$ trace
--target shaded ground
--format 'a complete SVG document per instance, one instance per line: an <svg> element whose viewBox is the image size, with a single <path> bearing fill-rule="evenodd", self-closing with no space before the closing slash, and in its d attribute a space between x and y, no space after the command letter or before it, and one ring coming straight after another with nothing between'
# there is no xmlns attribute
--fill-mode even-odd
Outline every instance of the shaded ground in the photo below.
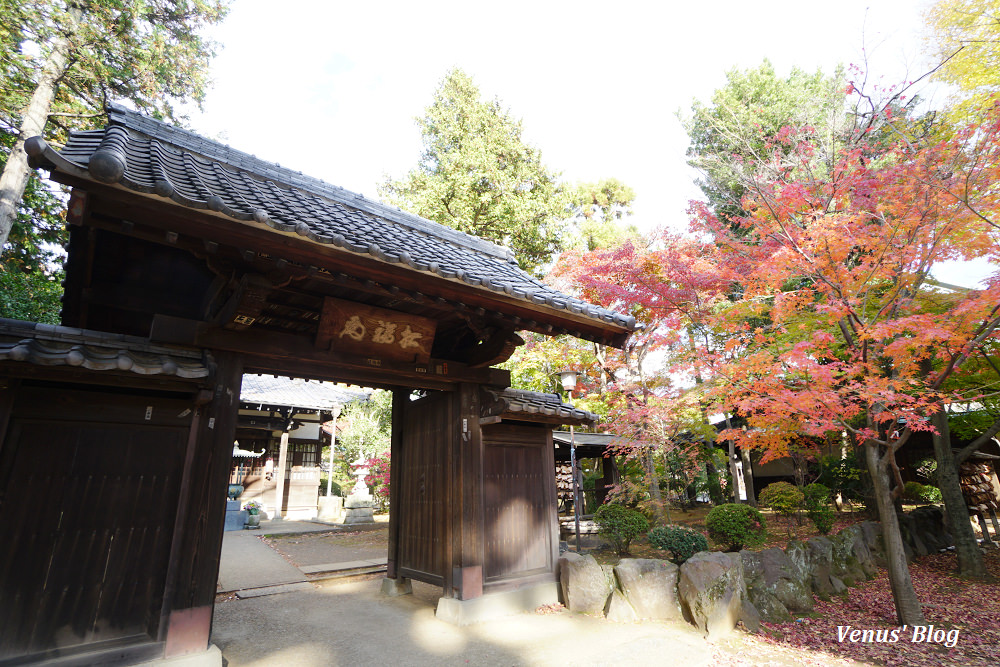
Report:
<svg viewBox="0 0 1000 667"><path fill-rule="evenodd" d="M405 657L405 664L485 664L542 665L584 662L591 664L663 664L667 655L671 664L774 665L881 664L890 665L1000 665L1000 584L967 582L952 576L956 557L951 553L920 558L910 569L928 623L945 638L948 631L958 631L954 647L944 647L941 642L914 641L914 629L900 631L896 642L839 641L843 628L878 631L886 638L894 628L894 608L886 574L830 600L817 600L815 611L790 623L766 625L763 635L738 634L722 644L710 645L688 624L645 623L620 625L571 613L559 606L469 628L458 628L439 622L432 614L440 589L414 581L415 595L388 599L378 593L381 575L322 583L312 591L245 600L233 600L217 605L214 638L230 665L294 664L331 665ZM304 535L273 535L261 539L295 567L386 555L388 526L382 524L363 530L318 532ZM772 519L769 546L785 546L789 531L802 540L817 534L808 522L776 525ZM597 538L584 542L584 551L609 564L620 558ZM280 634L275 644L258 648L246 633L258 624ZM672 521L703 530L705 511L672 513ZM660 558L664 555L640 538L632 544L631 557ZM1000 581L1000 551L984 551L989 569ZM859 513L839 515L834 532L865 517Z"/></svg>
<svg viewBox="0 0 1000 667"><path fill-rule="evenodd" d="M391 598L379 594L380 576L325 583L309 591L224 602L215 606L212 640L221 650L228 667L260 667L276 665L315 667L393 664L411 666L436 665L596 665L661 666L667 664L689 667L741 665L770 665L781 667L808 665L851 664L820 653L769 645L739 634L718 644L708 644L694 628L683 623L650 622L633 624L617 624L559 609L518 615L467 627L455 627L433 617L440 589L414 581L414 595Z"/></svg>

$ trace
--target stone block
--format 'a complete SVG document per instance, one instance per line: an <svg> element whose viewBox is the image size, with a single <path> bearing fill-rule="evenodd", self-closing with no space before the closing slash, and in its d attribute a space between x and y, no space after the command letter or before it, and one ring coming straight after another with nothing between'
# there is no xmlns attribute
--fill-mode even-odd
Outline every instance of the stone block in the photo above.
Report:
<svg viewBox="0 0 1000 667"><path fill-rule="evenodd" d="M633 623L638 621L640 617L627 598L621 591L616 589L609 598L605 611L606 618L610 621L620 623Z"/></svg>
<svg viewBox="0 0 1000 667"><path fill-rule="evenodd" d="M680 603L677 594L678 566L668 561L653 559L622 559L613 570L618 587L640 619L675 619L681 617Z"/></svg>
<svg viewBox="0 0 1000 667"><path fill-rule="evenodd" d="M700 552L681 565L678 589L684 616L695 625L711 640L724 636L730 633L743 616L743 608L745 585L743 578L742 561L739 555L717 552Z"/></svg>
<svg viewBox="0 0 1000 667"><path fill-rule="evenodd" d="M559 582L564 605L572 612L602 615L606 606L607 601L613 590L613 582L608 572L590 555L582 555L567 551L559 560Z"/></svg>
<svg viewBox="0 0 1000 667"><path fill-rule="evenodd" d="M381 589L381 594L391 597L397 597L412 594L412 585L410 579L402 577L394 578L387 577L382 580Z"/></svg>
<svg viewBox="0 0 1000 667"><path fill-rule="evenodd" d="M532 611L542 606L558 603L559 586L552 582L506 591L486 594L479 597L466 600L460 600L456 598L439 598L435 613L437 619L459 626L464 626L526 612Z"/></svg>

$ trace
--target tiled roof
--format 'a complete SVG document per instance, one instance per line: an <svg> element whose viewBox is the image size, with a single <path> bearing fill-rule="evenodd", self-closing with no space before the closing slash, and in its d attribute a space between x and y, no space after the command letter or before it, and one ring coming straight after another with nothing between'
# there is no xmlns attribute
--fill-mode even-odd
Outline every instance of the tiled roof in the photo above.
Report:
<svg viewBox="0 0 1000 667"><path fill-rule="evenodd" d="M14 361L46 366L69 366L101 371L124 371L142 375L164 375L190 379L208 378L210 370L205 363L201 350L151 344L147 339L131 336L0 318L0 361Z"/></svg>
<svg viewBox="0 0 1000 667"><path fill-rule="evenodd" d="M305 380L298 378L276 377L268 375L256 375L248 374L243 376L240 399L243 403L257 405L286 406L321 411L329 411L335 406L367 399L369 393L357 388L352 389L329 382Z"/></svg>
<svg viewBox="0 0 1000 667"><path fill-rule="evenodd" d="M72 133L66 147L58 153L37 136L25 144L34 166L52 168L84 179L122 186L133 191L162 197L189 208L210 210L232 218L295 234L319 244L330 245L380 260L551 308L585 316L629 331L635 328L634 318L598 307L555 290L518 268L510 250L364 197L120 107L114 105L108 109L110 124L106 129Z"/></svg>
<svg viewBox="0 0 1000 667"><path fill-rule="evenodd" d="M615 434L601 433L576 433L572 434L572 436L577 446L588 445L600 446L605 447L614 445L626 441L622 437ZM571 434L568 431L553 431L553 440L558 444L569 445L571 440Z"/></svg>
<svg viewBox="0 0 1000 667"><path fill-rule="evenodd" d="M557 394L535 392L511 388L507 388L502 392L496 392L496 396L505 403L504 416L514 418L523 417L529 419L536 417L543 417L545 421L562 424L571 424L596 423L600 418L597 414L576 408L571 405L563 403Z"/></svg>

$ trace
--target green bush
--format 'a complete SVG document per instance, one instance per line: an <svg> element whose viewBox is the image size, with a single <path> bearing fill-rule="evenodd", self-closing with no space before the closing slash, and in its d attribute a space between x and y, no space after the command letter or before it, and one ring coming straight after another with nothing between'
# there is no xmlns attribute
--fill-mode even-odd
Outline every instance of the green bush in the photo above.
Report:
<svg viewBox="0 0 1000 667"><path fill-rule="evenodd" d="M820 483L812 483L802 488L804 499L803 505L807 510L812 507L828 504L831 492L828 487Z"/></svg>
<svg viewBox="0 0 1000 667"><path fill-rule="evenodd" d="M751 547L758 546L767 540L766 525L763 515L756 509L747 505L730 503L717 506L710 511L706 518L706 525L711 539L728 551L738 551L745 547Z"/></svg>
<svg viewBox="0 0 1000 667"><path fill-rule="evenodd" d="M707 538L699 532L683 526L670 525L662 527L655 527L647 533L647 538L650 544L659 549L671 552L670 561L678 565L683 563L696 553L709 550Z"/></svg>
<svg viewBox="0 0 1000 667"><path fill-rule="evenodd" d="M924 485L921 496L921 501L929 503L937 503L941 502L943 498L940 490L938 487L931 485Z"/></svg>
<svg viewBox="0 0 1000 667"><path fill-rule="evenodd" d="M826 535L830 532L833 526L835 514L833 508L829 506L830 489L824 485L819 483L808 484L803 490L804 498L804 505L807 515L821 534Z"/></svg>
<svg viewBox="0 0 1000 667"><path fill-rule="evenodd" d="M649 530L648 520L638 511L615 504L606 504L599 507L594 517L594 521L598 524L601 535L610 540L619 555L627 555L631 541L639 535Z"/></svg>
<svg viewBox="0 0 1000 667"><path fill-rule="evenodd" d="M924 485L914 481L905 482L903 495L905 499L915 502L932 503L941 502L942 496L939 488L931 485Z"/></svg>
<svg viewBox="0 0 1000 667"><path fill-rule="evenodd" d="M765 507L769 507L780 515L788 517L792 515L803 506L804 495L802 491L792 484L783 481L771 483L763 489L758 497L758 502Z"/></svg>

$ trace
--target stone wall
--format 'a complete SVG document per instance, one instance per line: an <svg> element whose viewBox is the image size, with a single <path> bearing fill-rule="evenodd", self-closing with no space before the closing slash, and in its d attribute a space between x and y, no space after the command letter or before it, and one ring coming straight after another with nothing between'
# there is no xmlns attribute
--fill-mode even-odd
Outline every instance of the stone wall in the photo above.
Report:
<svg viewBox="0 0 1000 667"><path fill-rule="evenodd" d="M563 603L570 611L606 616L610 620L620 622L685 618L711 639L731 632L741 620L750 631L758 631L760 622L780 622L790 620L793 614L811 611L815 595L825 597L842 593L849 587L874 577L885 560L880 524L868 521L847 527L833 536L790 541L784 550L776 547L756 552L745 550L738 553L699 552L679 567L669 561L652 559L622 559L617 566L602 566L591 556L565 552L558 563ZM925 555L951 545L941 508L929 505L899 517L908 555Z"/></svg>

